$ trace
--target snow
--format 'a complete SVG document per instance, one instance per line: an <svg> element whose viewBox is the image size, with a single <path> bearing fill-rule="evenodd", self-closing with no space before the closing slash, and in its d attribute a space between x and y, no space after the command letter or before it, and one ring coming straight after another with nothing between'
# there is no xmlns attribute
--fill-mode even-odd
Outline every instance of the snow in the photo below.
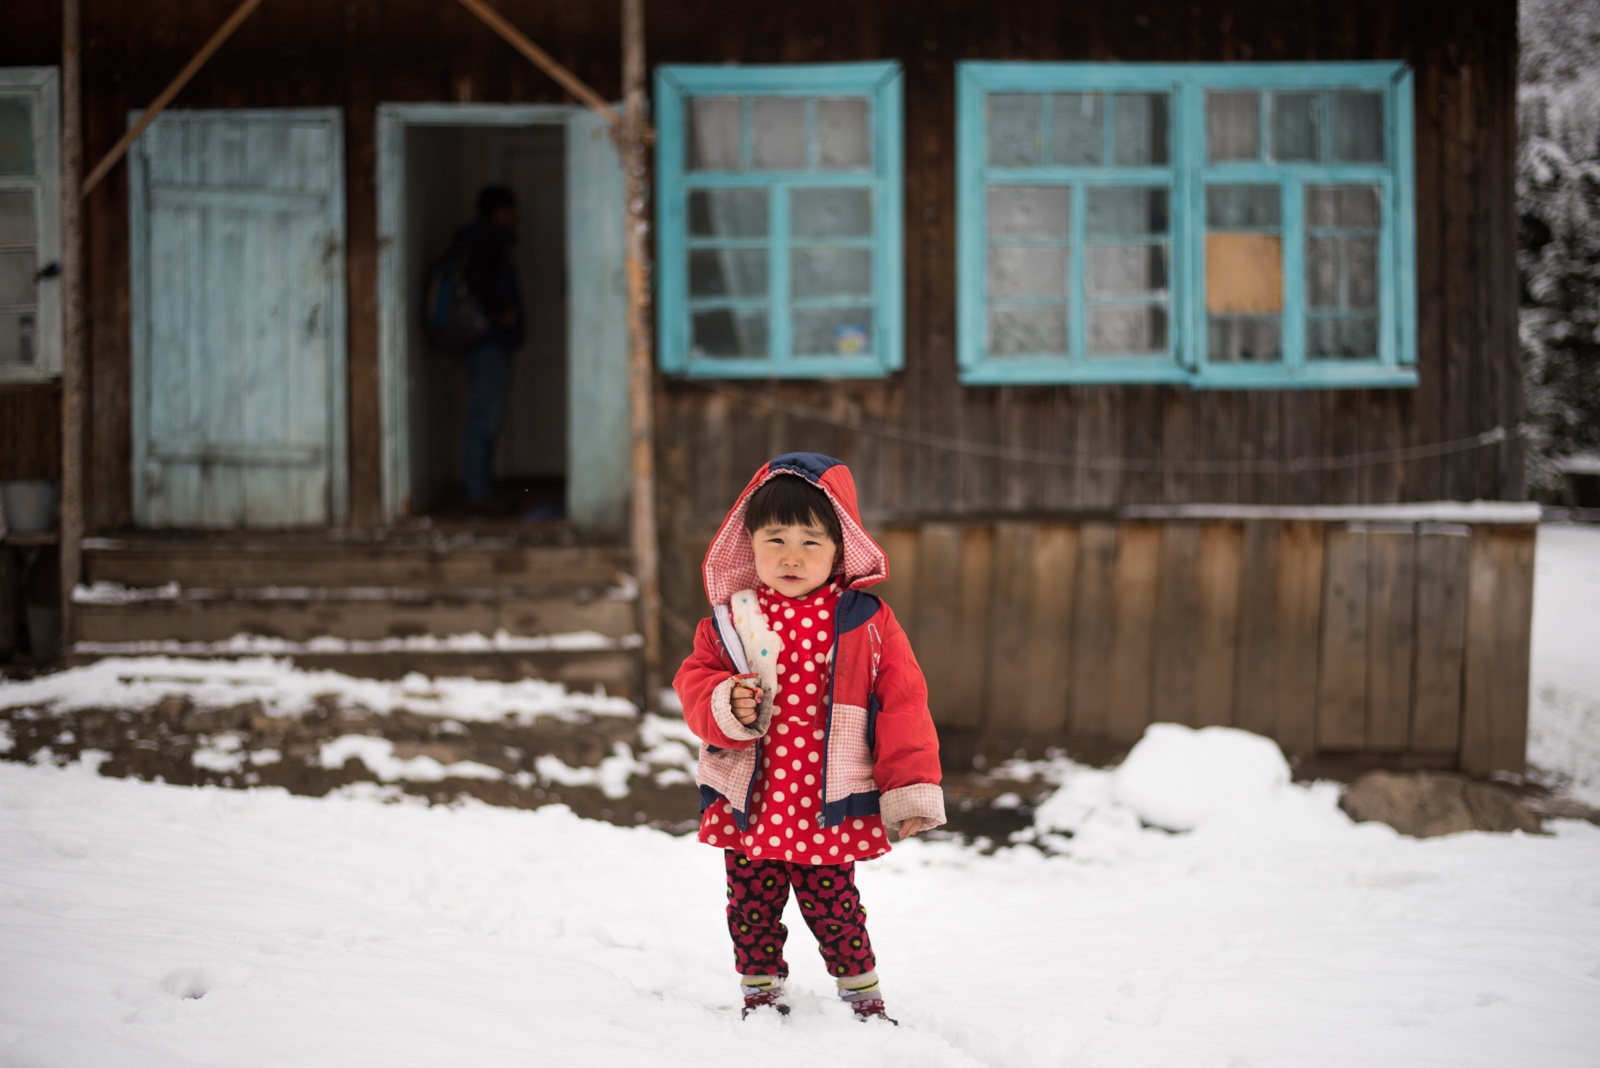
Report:
<svg viewBox="0 0 1600 1068"><path fill-rule="evenodd" d="M1212 726L1196 730L1183 725L1159 723L1151 726L1111 777L1113 800L1132 809L1144 823L1174 831L1186 831L1232 818L1254 819L1264 806L1270 805L1289 786L1291 771L1287 761L1275 742L1239 729Z"/></svg>
<svg viewBox="0 0 1600 1068"><path fill-rule="evenodd" d="M149 657L109 657L87 666L27 680L0 680L0 708L39 706L65 711L93 708L147 708L170 696L185 696L199 708L230 708L249 701L259 702L265 715L299 716L316 706L319 696L382 714L402 709L423 715L479 721L510 719L525 723L541 717L572 719L581 715L636 715L635 705L623 698L571 692L556 683L534 680L502 683L466 678L432 678L413 673L400 680L359 679L331 671L301 670L286 659L247 657L232 661L153 656Z"/></svg>
<svg viewBox="0 0 1600 1068"><path fill-rule="evenodd" d="M1590 806L1600 807L1600 527L1547 525L1540 529L1535 566L1528 760L1541 776Z"/></svg>
<svg viewBox="0 0 1600 1068"><path fill-rule="evenodd" d="M1265 519L1394 523L1440 523L1486 525L1532 525L1540 522L1541 508L1536 502L1479 501L1441 501L1406 504L1316 506L1298 506L1218 504L1140 505L1124 509L1122 514L1130 518Z"/></svg>
<svg viewBox="0 0 1600 1068"><path fill-rule="evenodd" d="M1546 836L1465 834L1419 841L1343 815L1334 783L1293 784L1273 743L1233 730L1155 725L1118 769L1089 768L1061 759L1009 763L995 774L1018 781L1005 804L1051 789L1028 828L991 850L950 840L914 840L858 870L894 1028L857 1025L836 998L794 906L789 913L793 1016L741 1022L724 924L721 856L688 837L579 819L561 805L527 810L404 801L392 785L357 783L323 799L99 778L97 752L61 769L51 753L0 768L0 1066L526 1065L807 1066L833 1061L932 1068L1094 1068L1590 1067L1600 1036L1600 828L1554 819ZM179 692L200 703L254 700L284 716L321 691L373 707L428 706L445 724L508 714L565 715L603 699L509 685L457 690L452 679L368 685L263 659L250 662L141 661L0 685L0 707L21 705L18 694L102 708ZM1531 761L1576 792L1600 786L1600 530L1543 527L1536 561ZM538 767L553 782L570 773L615 790L643 765L685 773L690 737L678 719L642 717L638 752L618 745L598 768ZM462 772L398 755L382 738L335 739L322 760L360 759L380 778ZM238 738L218 733L195 759L242 760Z"/></svg>
<svg viewBox="0 0 1600 1068"><path fill-rule="evenodd" d="M366 640L319 636L303 642L262 635L240 634L218 642L151 640L128 642L76 642L73 652L103 655L132 656L227 656L250 655L287 656L299 654L362 654L404 652L488 652L595 651L638 648L643 640L638 634L613 639L592 630L531 636L512 635L502 629L491 635L468 633L442 636L424 635Z"/></svg>

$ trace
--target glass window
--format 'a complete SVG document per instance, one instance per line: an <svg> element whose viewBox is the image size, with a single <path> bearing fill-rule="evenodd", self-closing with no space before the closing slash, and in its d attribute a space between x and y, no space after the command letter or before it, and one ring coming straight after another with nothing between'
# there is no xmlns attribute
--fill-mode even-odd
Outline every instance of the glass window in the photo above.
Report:
<svg viewBox="0 0 1600 1068"><path fill-rule="evenodd" d="M41 269L60 257L58 180L57 77L54 69L0 69L0 382L44 379L59 374L61 332L60 281L55 277L41 275Z"/></svg>
<svg viewBox="0 0 1600 1068"><path fill-rule="evenodd" d="M662 67L656 79L662 118L659 140L660 340L663 368L693 374L728 376L834 376L882 374L900 365L900 257L899 70L888 63L847 67Z"/></svg>
<svg viewBox="0 0 1600 1068"><path fill-rule="evenodd" d="M1167 381L1218 388L1413 385L1415 342L1414 299L1410 286L1410 146L1393 140L1410 123L1410 75L1401 64L1180 65L1158 68L1099 65L968 63L958 73L959 362L967 383Z"/></svg>

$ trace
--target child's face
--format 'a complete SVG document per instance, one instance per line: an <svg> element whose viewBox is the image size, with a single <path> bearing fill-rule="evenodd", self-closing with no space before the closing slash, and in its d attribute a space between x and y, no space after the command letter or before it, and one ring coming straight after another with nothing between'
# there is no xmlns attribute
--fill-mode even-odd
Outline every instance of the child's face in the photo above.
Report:
<svg viewBox="0 0 1600 1068"><path fill-rule="evenodd" d="M821 525L809 521L800 525L772 525L759 529L751 534L757 576L766 585L787 596L798 598L807 595L827 582L833 573L840 548Z"/></svg>

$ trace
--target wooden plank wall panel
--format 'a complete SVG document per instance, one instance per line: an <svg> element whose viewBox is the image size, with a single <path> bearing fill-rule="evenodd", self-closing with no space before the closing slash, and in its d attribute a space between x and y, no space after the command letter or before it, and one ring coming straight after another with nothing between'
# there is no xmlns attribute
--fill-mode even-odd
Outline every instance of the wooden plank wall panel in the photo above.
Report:
<svg viewBox="0 0 1600 1068"><path fill-rule="evenodd" d="M991 617L994 530L989 525L968 525L961 533L958 569L944 574L945 596L955 595L954 661L950 678L950 704L955 713L954 720L960 726L981 729L984 722L987 671L988 633Z"/></svg>
<svg viewBox="0 0 1600 1068"><path fill-rule="evenodd" d="M1197 727L1232 724L1235 701L1235 682L1238 657L1244 527L1237 523L1207 523L1200 527L1197 615L1195 625L1197 640L1194 680L1195 691L1193 724Z"/></svg>
<svg viewBox="0 0 1600 1068"><path fill-rule="evenodd" d="M1020 699L1031 683L1028 657L1031 619L1035 601L1047 595L1034 589L1031 561L1035 524L1004 521L995 525L993 534L988 631L984 653L986 664L984 701L986 733L992 737L1010 737L1022 733Z"/></svg>
<svg viewBox="0 0 1600 1068"><path fill-rule="evenodd" d="M1112 623L1114 602L1113 577L1118 537L1118 526L1108 523L1084 523L1079 531L1079 553L1072 622L1071 661L1080 667L1073 673L1070 706L1070 734L1103 739L1109 735L1110 677L1108 669L1112 648Z"/></svg>
<svg viewBox="0 0 1600 1068"><path fill-rule="evenodd" d="M1531 528L1483 528L1474 531L1470 555L1460 767L1469 774L1486 775L1499 770L1519 774L1524 770L1527 720L1528 643L1531 630L1532 564L1536 531Z"/></svg>
<svg viewBox="0 0 1600 1068"><path fill-rule="evenodd" d="M1078 564L1078 527L1052 522L1036 527L1030 544L1029 567L1030 597L1022 676L1011 679L1019 732L1030 739L1061 739L1069 725L1069 702L1073 674L1087 667L1075 660L1071 643L1073 606Z"/></svg>
<svg viewBox="0 0 1600 1068"><path fill-rule="evenodd" d="M1533 528L1336 524L1312 521L1142 521L1070 523L1044 520L890 527L879 534L895 577L875 589L895 608L928 678L934 714L956 764L981 751L1000 756L1071 744L1098 760L1126 750L1152 721L1237 726L1275 739L1292 757L1362 755L1379 764L1449 766L1514 770L1526 731L1526 654L1531 628Z"/></svg>
<svg viewBox="0 0 1600 1068"><path fill-rule="evenodd" d="M1316 743L1319 751L1361 750L1366 741L1367 656L1368 652L1368 535L1362 530L1335 525L1325 532L1322 574L1321 637L1317 677Z"/></svg>
<svg viewBox="0 0 1600 1068"><path fill-rule="evenodd" d="M1290 756L1314 752L1316 742L1315 719L1317 696L1318 643L1323 571L1323 524L1306 521L1287 521L1281 524L1277 564L1276 631L1269 655L1276 669L1275 704L1272 729L1265 732L1276 738Z"/></svg>
<svg viewBox="0 0 1600 1068"><path fill-rule="evenodd" d="M1423 524L1418 529L1416 555L1416 639L1415 693L1409 748L1417 753L1454 754L1459 750L1461 733L1463 666L1466 637L1467 594L1469 586L1471 531L1468 527Z"/></svg>
<svg viewBox="0 0 1600 1068"><path fill-rule="evenodd" d="M962 529L956 524L925 524L921 531L914 577L915 625L909 633L929 686L931 708L939 725L976 727L978 710L975 706L961 707L955 685L957 662L960 652L958 645L959 608L956 585L960 574Z"/></svg>
<svg viewBox="0 0 1600 1068"><path fill-rule="evenodd" d="M1405 752L1411 735L1412 690L1415 653L1416 535L1410 526L1398 528L1375 528L1368 531L1367 720L1364 750L1369 751Z"/></svg>
<svg viewBox="0 0 1600 1068"><path fill-rule="evenodd" d="M1279 634L1278 627L1277 592L1282 525L1279 521L1251 521L1243 524L1242 553L1238 616L1238 640L1233 725L1259 734L1272 735L1276 721L1277 670L1274 658Z"/></svg>
<svg viewBox="0 0 1600 1068"><path fill-rule="evenodd" d="M1193 724L1196 719L1199 647L1202 635L1199 606L1202 568L1200 527L1194 524L1172 522L1161 526L1153 646L1153 675L1150 717L1154 721Z"/></svg>
<svg viewBox="0 0 1600 1068"><path fill-rule="evenodd" d="M1151 717L1151 674L1154 645L1157 581L1160 559L1161 526L1149 523L1123 523L1118 531L1112 587L1112 645L1109 665L1110 689L1106 728L1109 740L1123 745L1137 741Z"/></svg>

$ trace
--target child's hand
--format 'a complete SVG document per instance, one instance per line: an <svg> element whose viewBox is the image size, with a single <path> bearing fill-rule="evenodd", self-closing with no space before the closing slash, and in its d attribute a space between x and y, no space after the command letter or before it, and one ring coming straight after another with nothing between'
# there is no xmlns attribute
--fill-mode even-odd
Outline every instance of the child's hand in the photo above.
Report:
<svg viewBox="0 0 1600 1068"><path fill-rule="evenodd" d="M744 726L749 727L755 723L763 693L759 687L738 681L733 688L731 698L731 708L736 719Z"/></svg>
<svg viewBox="0 0 1600 1068"><path fill-rule="evenodd" d="M910 817L900 823L897 829L897 836L902 841L923 831L931 829L937 824L932 820L924 817Z"/></svg>

